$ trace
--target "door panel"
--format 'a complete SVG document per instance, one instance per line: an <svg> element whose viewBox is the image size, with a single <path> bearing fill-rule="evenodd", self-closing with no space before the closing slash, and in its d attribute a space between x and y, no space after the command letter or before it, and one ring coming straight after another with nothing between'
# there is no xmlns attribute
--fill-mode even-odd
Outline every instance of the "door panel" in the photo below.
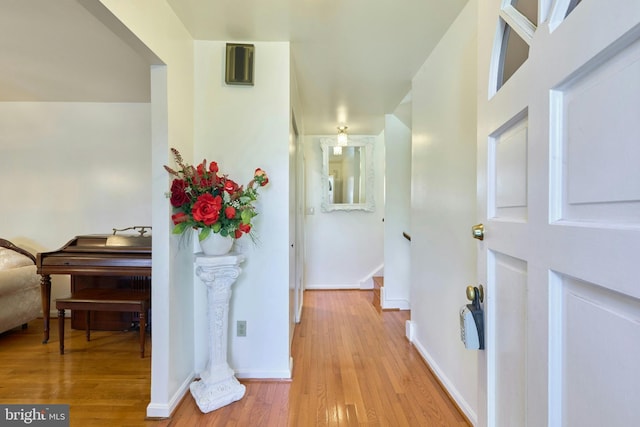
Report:
<svg viewBox="0 0 640 427"><path fill-rule="evenodd" d="M637 351L631 351L629 344L640 342L640 300L610 290L604 287L553 272L551 300L551 325L556 335L550 346L550 380L549 389L551 399L561 403L551 415L551 425L609 426L622 426L637 425L640 418L640 408L637 404L637 386L640 380L640 371L637 367Z"/></svg>
<svg viewBox="0 0 640 427"><path fill-rule="evenodd" d="M551 143L558 155L554 163L559 179L554 189L557 193L556 220L601 222L611 224L640 224L640 168L638 164L640 157L640 145L637 140L640 133L640 99L638 92L640 81L640 42L636 42L617 53L617 44L604 50L603 55L615 55L610 60L586 64L574 73L578 77L572 77L553 90L552 96L551 127L553 131Z"/></svg>
<svg viewBox="0 0 640 427"><path fill-rule="evenodd" d="M479 243L478 269L481 283L486 283L486 354L480 354L479 425L504 426L617 426L640 425L637 388L640 378L636 355L640 354L640 288L637 267L640 251L640 89L640 1L622 0L580 2L565 19L567 8L576 4L568 1L540 1L539 13L545 13L530 40L529 57L496 93L492 93L500 40L495 36L501 8L509 2L498 0L479 0L479 81L488 82L486 94L478 97L478 184L479 221L485 224L485 239Z"/></svg>
<svg viewBox="0 0 640 427"><path fill-rule="evenodd" d="M525 364L527 348L527 266L525 261L498 253L492 253L490 257L490 269L494 276L489 278L488 287L488 294L493 295L493 302L489 305L492 309L491 317L498 321L493 327L493 342L489 344L496 349L489 373L489 377L495 382L495 390L489 394L491 399L490 406L496 409L495 415L490 414L490 419L495 417L496 425L515 426L525 425L526 413L526 368ZM499 402L509 402L508 405L500 405Z"/></svg>
<svg viewBox="0 0 640 427"><path fill-rule="evenodd" d="M527 217L527 117L516 116L513 125L507 125L505 129L501 129L498 134L492 136L490 150L490 157L494 165L493 172L492 187L495 195L490 202L490 217L495 218L526 221Z"/></svg>

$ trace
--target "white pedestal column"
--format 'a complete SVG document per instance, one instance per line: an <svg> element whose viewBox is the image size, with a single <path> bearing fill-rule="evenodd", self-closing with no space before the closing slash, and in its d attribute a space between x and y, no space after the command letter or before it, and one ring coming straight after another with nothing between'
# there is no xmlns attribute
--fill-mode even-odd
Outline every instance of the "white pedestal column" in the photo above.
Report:
<svg viewBox="0 0 640 427"><path fill-rule="evenodd" d="M231 292L231 287L241 272L239 265L245 259L243 255L233 254L221 256L211 256L197 255L195 262L197 275L207 287L208 302L209 358L205 371L201 375L201 379L190 384L191 393L200 409L204 414L241 399L245 393L245 386L239 383L227 362L228 317Z"/></svg>

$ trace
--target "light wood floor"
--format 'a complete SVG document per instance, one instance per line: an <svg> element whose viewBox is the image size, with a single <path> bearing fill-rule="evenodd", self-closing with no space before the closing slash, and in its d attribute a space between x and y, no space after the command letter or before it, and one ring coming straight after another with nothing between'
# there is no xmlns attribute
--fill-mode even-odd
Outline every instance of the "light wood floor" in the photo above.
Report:
<svg viewBox="0 0 640 427"><path fill-rule="evenodd" d="M141 426L158 424L144 421L147 405L150 399L150 357L139 358L139 331L121 332L91 331L91 342L86 342L85 331L70 330L70 321L65 322L65 355L59 355L58 325L56 318L52 318L49 344L42 344L43 319L32 321L26 330L17 328L0 336L0 402L4 404L70 404L70 426ZM146 354L151 354L151 339L147 339Z"/></svg>
<svg viewBox="0 0 640 427"><path fill-rule="evenodd" d="M68 330L65 356L58 355L57 326L54 319L50 344L40 344L42 320L33 321L27 330L17 329L0 337L0 403L66 403L71 405L71 426L237 426L241 427L382 426L465 426L469 425L435 379L416 350L404 337L408 312L400 311L379 312L372 306L372 291L306 291L301 323L296 328L293 346L294 369L292 381L272 382L240 380L248 387L244 399L207 414L202 414L188 393L170 420L145 421L146 406L149 401L150 377L150 358L139 359L136 332L92 332L92 342L86 343L83 331Z"/></svg>

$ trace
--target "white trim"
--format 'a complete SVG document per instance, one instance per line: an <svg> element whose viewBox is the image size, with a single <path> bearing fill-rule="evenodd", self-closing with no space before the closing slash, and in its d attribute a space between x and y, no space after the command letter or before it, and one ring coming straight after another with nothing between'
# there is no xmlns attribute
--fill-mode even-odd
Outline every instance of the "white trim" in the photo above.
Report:
<svg viewBox="0 0 640 427"><path fill-rule="evenodd" d="M315 284L313 285L306 285L305 290L361 290L360 284Z"/></svg>
<svg viewBox="0 0 640 427"><path fill-rule="evenodd" d="M360 289L373 289L374 287L373 277L376 276L383 275L384 269L384 263L382 263L368 274L367 276L360 280Z"/></svg>
<svg viewBox="0 0 640 427"><path fill-rule="evenodd" d="M240 379L269 379L273 380L284 379L288 380L292 378L292 367L293 359L290 359L290 365L289 370L268 371L252 370L251 369L245 370L235 370L235 376Z"/></svg>
<svg viewBox="0 0 640 427"><path fill-rule="evenodd" d="M499 88L499 82L502 78L501 61L502 63L502 43L503 33L507 24L504 20L498 19L498 23L496 27L491 51L489 67L488 91L487 93L488 99L491 99L497 92Z"/></svg>
<svg viewBox="0 0 640 427"><path fill-rule="evenodd" d="M556 0L551 11L548 22L549 31L552 32L565 20L567 12L571 3L571 0Z"/></svg>
<svg viewBox="0 0 640 427"><path fill-rule="evenodd" d="M382 287L380 293L381 309L393 309L406 310L410 310L410 304L408 300L402 299L387 299L384 287Z"/></svg>
<svg viewBox="0 0 640 427"><path fill-rule="evenodd" d="M54 308L50 310L50 319L57 319L58 317L58 311L59 310L55 309L55 304L53 304L53 306ZM71 310L66 310L65 313L65 318L71 318Z"/></svg>
<svg viewBox="0 0 640 427"><path fill-rule="evenodd" d="M169 418L180 403L188 391L191 383L196 377L194 372L192 372L181 385L176 392L166 404L150 402L147 407L146 415L150 418Z"/></svg>
<svg viewBox="0 0 640 427"><path fill-rule="evenodd" d="M389 309L410 310L410 304L408 300L402 299L387 299L382 287L381 292L381 296L380 298L383 311L384 310Z"/></svg>
<svg viewBox="0 0 640 427"><path fill-rule="evenodd" d="M409 342L413 343L415 334L415 323L410 320L406 320L405 323L405 335Z"/></svg>
<svg viewBox="0 0 640 427"><path fill-rule="evenodd" d="M471 405L464 399L462 394L457 390L453 384L423 346L421 345L419 341L411 341L416 348L421 356L434 374L445 388L451 397L469 420L474 426L478 423L477 415L473 410Z"/></svg>
<svg viewBox="0 0 640 427"><path fill-rule="evenodd" d="M534 35L537 27L532 23L515 8L511 5L506 5L500 12L500 17L530 46Z"/></svg>
<svg viewBox="0 0 640 427"><path fill-rule="evenodd" d="M555 272L549 272L548 305L549 312L548 335L549 339L548 352L549 367L547 373L548 389L549 391L547 399L548 408L548 425L560 425L562 420L562 381L563 377L562 358L561 352L563 340L562 332L563 298L563 284L561 280Z"/></svg>

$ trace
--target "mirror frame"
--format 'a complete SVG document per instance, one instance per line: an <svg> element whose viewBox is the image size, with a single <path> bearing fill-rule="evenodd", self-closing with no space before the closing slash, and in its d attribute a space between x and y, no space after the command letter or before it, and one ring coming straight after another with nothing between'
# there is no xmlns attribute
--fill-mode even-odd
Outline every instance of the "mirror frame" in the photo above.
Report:
<svg viewBox="0 0 640 427"><path fill-rule="evenodd" d="M323 212L361 210L371 212L375 212L374 187L375 178L373 153L374 143L374 138L370 137L349 137L346 147L363 147L365 150L365 203L329 203L329 150L332 150L334 146L340 146L337 142L337 137L332 138L320 138L322 153L321 189L322 193L321 208Z"/></svg>

